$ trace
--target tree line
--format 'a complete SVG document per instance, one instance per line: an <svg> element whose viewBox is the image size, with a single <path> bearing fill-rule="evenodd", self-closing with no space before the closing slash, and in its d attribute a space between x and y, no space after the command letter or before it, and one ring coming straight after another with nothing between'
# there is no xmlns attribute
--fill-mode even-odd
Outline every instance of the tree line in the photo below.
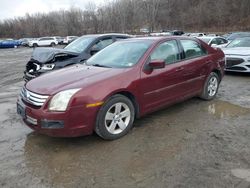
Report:
<svg viewBox="0 0 250 188"><path fill-rule="evenodd" d="M151 32L163 30L172 30L176 29L193 32L217 32L240 31L245 31L250 30L250 0L163 0L115 0L108 1L103 5L98 7L92 2L80 9L72 7L70 10L63 10L51 12L46 14L40 13L30 15L29 13L22 17L0 21L0 38L7 37L17 38L26 37L54 36L59 35L59 36L76 35L80 36L85 34L94 33L120 32L125 33L136 34L140 33L140 28L146 28Z"/></svg>

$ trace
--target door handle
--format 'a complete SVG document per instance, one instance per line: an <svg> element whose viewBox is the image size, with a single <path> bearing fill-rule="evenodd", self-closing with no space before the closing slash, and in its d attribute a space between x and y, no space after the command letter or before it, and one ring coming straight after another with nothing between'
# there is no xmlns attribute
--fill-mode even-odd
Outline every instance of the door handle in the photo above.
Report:
<svg viewBox="0 0 250 188"><path fill-rule="evenodd" d="M184 70L184 67L178 67L180 68L176 68L175 72L176 70L176 72Z"/></svg>

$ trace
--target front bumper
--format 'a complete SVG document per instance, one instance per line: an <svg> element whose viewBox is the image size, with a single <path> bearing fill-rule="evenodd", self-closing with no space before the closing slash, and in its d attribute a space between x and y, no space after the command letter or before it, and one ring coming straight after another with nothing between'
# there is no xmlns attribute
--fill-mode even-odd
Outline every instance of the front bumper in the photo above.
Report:
<svg viewBox="0 0 250 188"><path fill-rule="evenodd" d="M17 101L17 112L22 118L25 124L32 129L37 132L43 134L54 137L76 137L80 136L89 135L93 133L97 111L97 108L88 108L88 109L84 106L73 107L69 108L64 112L51 112L47 110L43 107L40 108L34 107L28 104L19 97Z"/></svg>
<svg viewBox="0 0 250 188"><path fill-rule="evenodd" d="M225 71L236 72L250 72L250 62L248 61L250 57L248 56L229 55L226 55L226 64Z"/></svg>

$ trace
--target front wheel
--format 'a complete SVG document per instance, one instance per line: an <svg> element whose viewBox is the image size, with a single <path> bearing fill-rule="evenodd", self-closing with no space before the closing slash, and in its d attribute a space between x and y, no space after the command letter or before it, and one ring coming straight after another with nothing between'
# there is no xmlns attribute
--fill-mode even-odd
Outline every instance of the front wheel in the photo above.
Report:
<svg viewBox="0 0 250 188"><path fill-rule="evenodd" d="M54 47L56 45L53 41L53 43L51 43L51 47Z"/></svg>
<svg viewBox="0 0 250 188"><path fill-rule="evenodd" d="M220 83L218 75L214 72L211 72L206 81L203 87L203 89L202 93L200 97L205 100L210 100L214 99L218 91L219 85L219 81Z"/></svg>
<svg viewBox="0 0 250 188"><path fill-rule="evenodd" d="M104 104L101 108L97 116L95 131L98 135L104 139L109 140L114 140L119 138L127 134L131 128L132 128L135 115L135 112L134 107L131 101L127 97L118 94L113 96L106 102Z"/></svg>

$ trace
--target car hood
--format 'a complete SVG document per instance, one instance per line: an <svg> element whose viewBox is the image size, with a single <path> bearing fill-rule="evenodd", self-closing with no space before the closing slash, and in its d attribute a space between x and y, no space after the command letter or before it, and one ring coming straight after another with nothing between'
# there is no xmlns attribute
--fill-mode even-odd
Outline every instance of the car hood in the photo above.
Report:
<svg viewBox="0 0 250 188"><path fill-rule="evenodd" d="M234 47L230 48L222 48L223 51L225 55L235 55L246 56L250 56L250 47Z"/></svg>
<svg viewBox="0 0 250 188"><path fill-rule="evenodd" d="M97 82L119 75L124 72L126 72L126 69L122 69L108 68L89 66L78 64L79 65L74 65L66 68L51 72L38 77L26 83L26 88L31 91L39 94L46 95L53 95L58 92L61 91L69 89L82 88L86 87Z"/></svg>
<svg viewBox="0 0 250 188"><path fill-rule="evenodd" d="M55 59L55 58L65 56L70 58L71 57L75 57L79 55L79 54L74 52L68 51L64 49L52 48L35 48L31 57L31 59L37 61L41 63L47 63Z"/></svg>

